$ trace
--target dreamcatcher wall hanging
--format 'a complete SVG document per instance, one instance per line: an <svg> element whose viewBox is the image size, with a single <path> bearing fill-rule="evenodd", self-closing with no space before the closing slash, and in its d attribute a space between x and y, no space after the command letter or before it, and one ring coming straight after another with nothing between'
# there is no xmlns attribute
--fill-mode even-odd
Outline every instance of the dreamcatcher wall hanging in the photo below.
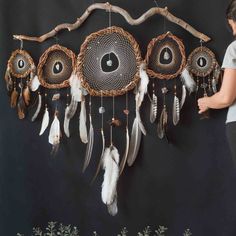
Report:
<svg viewBox="0 0 236 236"><path fill-rule="evenodd" d="M192 76L195 80L197 85L196 88L196 100L198 97L207 96L211 96L215 93L217 92L217 87L221 73L221 70L219 65L216 59L215 55L210 49L206 47L201 45L201 46L193 50L191 54L189 55L188 60L188 65ZM209 118L209 113L208 111L204 113L203 114L201 118Z"/></svg>
<svg viewBox="0 0 236 236"><path fill-rule="evenodd" d="M30 102L30 82L34 77L36 72L36 68L33 60L29 53L23 49L23 41L21 41L21 48L12 52L11 56L8 61L7 68L5 75L5 79L6 85L10 99L10 106L13 108L17 108L17 112L19 119L24 119Z"/></svg>
<svg viewBox="0 0 236 236"><path fill-rule="evenodd" d="M11 103L14 108L19 103L19 117L24 118L24 104L29 104L29 85L31 90L38 92L37 108L31 120L36 120L41 110L44 110L40 133L41 136L48 127L50 122L50 117L53 117L49 133L49 142L53 147L53 154L58 150L62 132L60 122L63 118L60 114L64 114L64 122L63 126L65 135L70 137L69 122L75 114L79 102L81 103L80 118L80 137L83 143L87 143L87 147L84 164L83 171L88 167L93 151L94 135L92 111L92 101L91 96L100 96L101 104L98 109L101 119L101 132L102 146L101 155L93 181L102 167L104 171L104 179L102 187L102 200L107 205L109 213L114 216L117 212L117 181L127 162L130 167L134 162L138 153L142 134L147 134L140 118L140 109L149 81L146 71L146 63L149 68L148 72L151 77L166 80L174 79L181 75L183 83L181 94L177 89L177 79L174 86L173 101L173 123L178 124L181 108L185 102L186 88L191 92L195 89L195 84L188 72L185 59L184 47L181 41L175 36L171 34L165 34L151 41L146 58L147 63L142 62L139 46L135 40L129 33L118 27L111 27L111 12L119 13L131 25L139 25L154 15L159 14L188 31L196 37L207 42L210 38L192 27L186 22L176 17L165 8L158 7L150 9L137 19L133 19L126 10L108 3L95 3L88 7L85 13L72 24L65 23L57 26L47 33L38 37L34 37L23 35L13 35L14 39L33 41L41 43L50 38L56 36L60 30L74 30L81 26L94 10L101 9L109 12L109 28L99 31L88 36L82 46L76 63L75 55L72 51L59 45L52 46L41 56L37 70L38 76L34 76L36 70L32 59L26 52L21 50L12 56L9 61L5 78L7 83L7 87L11 96ZM113 133L117 127L122 125L115 112L115 98L122 95L126 96L126 102L124 106L125 127L126 147L121 161L119 152L113 141ZM161 139L166 135L165 131L168 120L167 105L164 100L169 89L165 84L161 89L163 96L162 110L158 124L158 134ZM105 139L104 126L104 116L105 110L104 97L111 97L113 106L113 113L110 118L110 140ZM151 122L155 122L161 104L157 95L156 83L153 78L153 86L151 98ZM128 92L134 88L135 93L135 116L130 137L129 128L129 99ZM89 92L89 134L87 130L86 123L87 118L85 100L86 93ZM18 61L19 55L25 59ZM66 100L64 108L62 102ZM23 66L28 70L23 70Z"/></svg>
<svg viewBox="0 0 236 236"><path fill-rule="evenodd" d="M83 44L77 61L78 76L81 80L82 87L84 87L90 95L89 107L89 135L83 171L89 164L92 155L94 138L93 119L91 112L92 107L91 96L99 96L101 99L101 104L98 111L101 116L101 132L102 144L101 156L95 176L93 180L95 179L101 167L104 169L104 180L102 186L102 200L107 205L109 213L114 216L117 212L117 196L116 187L119 176L122 172L128 158L128 163L132 163L136 156L138 151L142 133L147 134L142 124L139 111L144 95L147 89L148 79L143 67L140 50L138 44L132 36L121 28L113 26L94 33L88 36ZM113 133L116 127L121 126L121 121L116 117L115 110L115 96L126 95L126 105L124 109L124 114L126 117L126 125L125 129L126 137L126 149L120 162L120 156L113 139ZM129 114L128 105L128 92L136 87L136 116L133 125L132 134L130 140L128 125L128 118ZM104 128L104 121L105 105L103 102L103 97L112 97L113 111L110 123L110 137L109 142L105 139Z"/></svg>
<svg viewBox="0 0 236 236"><path fill-rule="evenodd" d="M155 38L149 43L146 56L146 61L148 68L147 72L149 76L153 78L152 83L152 89L150 97L151 104L150 111L150 122L153 123L157 120L159 108L160 108L160 116L158 122L157 129L158 137L161 139L165 137L167 133L167 127L169 120L170 114L166 100L167 94L172 89L165 81L174 79L173 91L172 114L172 121L174 125L177 125L180 119L180 112L185 102L186 96L186 88L190 92L194 91L196 86L194 80L192 79L186 66L186 62L185 49L184 45L181 39L174 35L168 32ZM177 85L178 87L178 78L181 77L182 85L182 92L178 92ZM158 98L158 90L160 90L162 94L162 104L158 102L160 98ZM163 81L161 88L158 88L155 79Z"/></svg>
<svg viewBox="0 0 236 236"><path fill-rule="evenodd" d="M37 109L32 117L32 121L35 121L43 107L44 113L40 130L39 135L42 135L48 127L50 122L50 116L52 116L53 120L50 127L48 140L52 147L52 154L56 153L58 149L62 135L60 121L63 117L60 113L64 113L64 124L63 125L64 134L68 137L70 136L69 125L70 121L76 113L78 102L83 101L83 90L81 89L80 82L75 73L76 56L72 51L65 47L56 44L47 49L40 58L37 70L38 76L33 79L31 85L32 92L38 90ZM80 121L82 127L86 127L86 119ZM87 143L86 131L82 140L85 143ZM81 106L81 110L85 110L84 102ZM61 107L65 102L65 108Z"/></svg>

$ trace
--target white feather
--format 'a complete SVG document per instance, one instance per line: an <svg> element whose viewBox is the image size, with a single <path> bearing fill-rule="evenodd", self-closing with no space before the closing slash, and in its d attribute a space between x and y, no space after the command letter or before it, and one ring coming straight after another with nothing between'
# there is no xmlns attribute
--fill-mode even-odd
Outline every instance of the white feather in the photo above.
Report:
<svg viewBox="0 0 236 236"><path fill-rule="evenodd" d="M87 144L85 158L83 168L83 172L85 171L89 164L91 159L93 149L94 139L94 129L93 127L91 113L89 116L90 124L89 133L88 142Z"/></svg>
<svg viewBox="0 0 236 236"><path fill-rule="evenodd" d="M65 110L64 123L64 132L65 134L69 139L70 135L69 127L70 119L69 114L70 110L70 106L67 106Z"/></svg>
<svg viewBox="0 0 236 236"><path fill-rule="evenodd" d="M188 70L188 68L185 68L181 74L181 78L183 83L186 87L190 94L191 93L193 92L196 91L196 83L192 77Z"/></svg>
<svg viewBox="0 0 236 236"><path fill-rule="evenodd" d="M186 88L184 84L182 86L182 94L180 108L181 110L186 100Z"/></svg>
<svg viewBox="0 0 236 236"><path fill-rule="evenodd" d="M49 143L53 145L54 146L59 144L60 142L60 133L61 135L60 128L60 122L56 114L50 128L49 137L48 139Z"/></svg>
<svg viewBox="0 0 236 236"><path fill-rule="evenodd" d="M105 149L103 161L103 169L105 170L103 183L102 186L102 201L107 205L111 205L114 201L116 196L117 188L117 183L119 176L119 154L117 149L113 146L110 147Z"/></svg>
<svg viewBox="0 0 236 236"><path fill-rule="evenodd" d="M139 149L141 141L142 134L140 129L139 126L139 120L138 122L137 116L134 120L132 128L132 130L130 142L128 156L127 160L128 166L132 166L133 164L136 159Z"/></svg>
<svg viewBox="0 0 236 236"><path fill-rule="evenodd" d="M136 116L138 123L140 129L145 136L146 136L146 130L142 122L139 110L138 108L136 111Z"/></svg>
<svg viewBox="0 0 236 236"><path fill-rule="evenodd" d="M79 127L80 133L80 137L82 142L84 143L88 143L88 136L87 132L86 119L87 121L86 109L85 100L84 100L82 101L81 102L80 120Z"/></svg>
<svg viewBox="0 0 236 236"><path fill-rule="evenodd" d="M113 216L114 216L118 213L117 200L117 196L115 196L115 198L112 204L111 204L107 206L109 214Z"/></svg>
<svg viewBox="0 0 236 236"><path fill-rule="evenodd" d="M82 87L81 88L81 83L77 75L77 74L74 73L74 71L71 75L71 78L70 76L69 81L71 89L71 94L73 99L78 102L81 102L83 94Z"/></svg>
<svg viewBox="0 0 236 236"><path fill-rule="evenodd" d="M153 123L154 123L157 117L157 104L158 106L157 101L157 97L153 92L152 99L150 97L150 103L151 101L150 108L150 122Z"/></svg>
<svg viewBox="0 0 236 236"><path fill-rule="evenodd" d="M49 124L49 115L48 108L45 108L45 110L41 126L41 129L39 134L40 136L44 133L47 128Z"/></svg>
<svg viewBox="0 0 236 236"><path fill-rule="evenodd" d="M33 123L35 121L39 114L41 109L42 103L42 96L39 92L38 97L38 105L34 115L33 116L31 120Z"/></svg>
<svg viewBox="0 0 236 236"><path fill-rule="evenodd" d="M33 90L33 92L37 90L39 88L40 84L40 82L37 75L35 75L33 79L32 79L30 83L30 88L32 92Z"/></svg>
<svg viewBox="0 0 236 236"><path fill-rule="evenodd" d="M138 103L139 108L140 107L143 101L144 97L144 96L147 92L148 82L149 84L149 78L146 72L145 67L146 67L145 63L142 63L140 66L140 80L136 93L136 99Z"/></svg>
<svg viewBox="0 0 236 236"><path fill-rule="evenodd" d="M129 149L129 144L130 140L128 127L126 127L126 146L125 150L120 166L120 175L121 175L125 167L127 160Z"/></svg>

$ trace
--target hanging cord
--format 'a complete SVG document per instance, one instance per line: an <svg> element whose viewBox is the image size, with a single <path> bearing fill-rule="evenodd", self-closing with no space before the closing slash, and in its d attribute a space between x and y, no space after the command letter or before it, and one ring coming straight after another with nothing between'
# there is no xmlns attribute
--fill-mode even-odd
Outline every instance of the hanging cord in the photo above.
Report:
<svg viewBox="0 0 236 236"><path fill-rule="evenodd" d="M91 106L91 95L89 95L89 115L90 123L92 123L92 119L91 114L92 111Z"/></svg>
<svg viewBox="0 0 236 236"><path fill-rule="evenodd" d="M108 19L109 17L108 22L108 26L110 30L110 33L112 33L111 28L112 24L111 13L111 5L110 5L108 13ZM109 53L109 62L111 59L111 53Z"/></svg>
<svg viewBox="0 0 236 236"><path fill-rule="evenodd" d="M112 110L113 113L112 120L110 127L110 145L113 146L113 127L115 119L115 99L113 94L112 107L113 112Z"/></svg>
<svg viewBox="0 0 236 236"><path fill-rule="evenodd" d="M20 39L20 50L23 50L24 43L22 39Z"/></svg>
<svg viewBox="0 0 236 236"><path fill-rule="evenodd" d="M166 81L164 78L164 89L163 96L164 94L163 98L163 102L165 109L166 107L166 97L167 89L166 85Z"/></svg>
<svg viewBox="0 0 236 236"><path fill-rule="evenodd" d="M105 130L104 129L104 114L105 110L103 104L103 95L101 90L101 105L100 109L102 109L100 111L102 123L101 121L102 124L101 125L101 131Z"/></svg>
<svg viewBox="0 0 236 236"><path fill-rule="evenodd" d="M126 126L128 129L129 123L129 110L128 97L129 95L127 90L126 95L126 106L125 110L126 118Z"/></svg>

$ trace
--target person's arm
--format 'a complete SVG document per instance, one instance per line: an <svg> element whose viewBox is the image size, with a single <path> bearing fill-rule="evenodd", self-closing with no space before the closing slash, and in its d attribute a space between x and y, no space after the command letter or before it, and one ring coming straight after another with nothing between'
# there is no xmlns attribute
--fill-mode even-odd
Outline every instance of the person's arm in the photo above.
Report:
<svg viewBox="0 0 236 236"><path fill-rule="evenodd" d="M209 109L209 108L214 109L221 109L229 106L235 101L236 97L236 69L232 69L226 68L224 72L224 75L222 85L220 91L218 92L214 95L210 97L204 97L199 99L198 102L199 110L200 108L199 113L202 113Z"/></svg>

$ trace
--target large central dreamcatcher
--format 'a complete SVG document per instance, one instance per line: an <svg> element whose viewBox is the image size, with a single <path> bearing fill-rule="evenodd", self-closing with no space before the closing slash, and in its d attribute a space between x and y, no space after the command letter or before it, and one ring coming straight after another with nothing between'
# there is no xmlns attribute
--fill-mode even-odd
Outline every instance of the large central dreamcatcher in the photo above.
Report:
<svg viewBox="0 0 236 236"><path fill-rule="evenodd" d="M128 158L129 163L133 162L137 154L141 138L141 132L146 133L140 118L139 109L147 89L148 79L143 67L140 50L138 44L132 36L121 28L113 26L91 34L86 39L82 45L80 53L77 62L77 67L78 77L80 78L82 87L84 87L90 95L89 110L89 117L90 125L85 161L83 170L86 169L90 161L93 149L94 135L94 131L92 122L93 120L91 112L92 107L91 96L99 96L101 99L101 104L98 110L101 116L101 131L102 145L101 156L94 179L95 179L101 167L105 170L102 188L102 200L108 207L108 211L114 216L117 212L117 198L116 185L120 174L121 174ZM126 106L123 113L126 117L126 146L124 155L120 163L119 152L115 146L113 135L115 128L121 125L121 121L115 116L115 97L126 94ZM106 141L104 131L104 119L105 107L103 101L103 96L112 97L113 113L109 123L110 127L110 135L109 144L106 148ZM128 92L136 87L136 116L133 125L131 140L129 135L128 122L129 111L128 108Z"/></svg>
<svg viewBox="0 0 236 236"><path fill-rule="evenodd" d="M149 76L153 78L152 83L152 92L150 96L151 105L150 110L150 122L154 123L158 117L159 108L161 108L157 128L158 137L161 139L167 136L167 127L170 115L170 109L168 109L167 100L167 96L168 92L173 91L172 120L173 124L176 125L179 123L180 117L180 112L185 102L186 96L186 87L192 93L195 89L195 82L191 77L186 66L186 62L185 49L184 45L181 40L176 36L168 32L155 38L149 43L146 56L146 60L148 68L147 72ZM178 87L178 78L181 77L182 85L182 92L179 92ZM162 84L159 89L159 83L156 83L155 78L161 80ZM166 81L174 79L174 83L167 85ZM162 100L158 95L158 89L162 94ZM158 101L162 101L162 104ZM173 88L170 87L172 84Z"/></svg>

